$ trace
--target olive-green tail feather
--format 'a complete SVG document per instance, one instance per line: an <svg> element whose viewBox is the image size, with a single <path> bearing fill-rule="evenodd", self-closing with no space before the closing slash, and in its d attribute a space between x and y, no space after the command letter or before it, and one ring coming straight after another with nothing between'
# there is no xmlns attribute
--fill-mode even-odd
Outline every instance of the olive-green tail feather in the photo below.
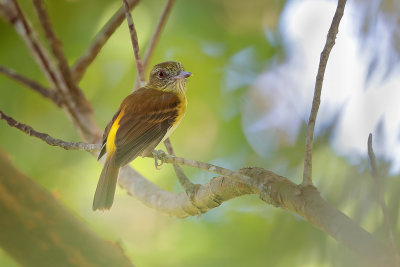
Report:
<svg viewBox="0 0 400 267"><path fill-rule="evenodd" d="M110 209L113 203L118 176L120 167L115 164L115 158L113 155L107 159L105 163L102 171L100 177L96 190L93 202L93 207L92 207L94 211L98 209L101 210Z"/></svg>

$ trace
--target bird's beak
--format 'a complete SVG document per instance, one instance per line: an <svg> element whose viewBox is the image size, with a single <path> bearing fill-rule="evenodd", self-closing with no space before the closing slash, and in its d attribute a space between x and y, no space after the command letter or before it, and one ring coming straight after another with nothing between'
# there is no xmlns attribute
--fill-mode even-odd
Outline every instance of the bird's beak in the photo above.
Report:
<svg viewBox="0 0 400 267"><path fill-rule="evenodd" d="M190 72L182 71L177 75L174 77L177 79L185 79L193 75L192 74L191 72Z"/></svg>

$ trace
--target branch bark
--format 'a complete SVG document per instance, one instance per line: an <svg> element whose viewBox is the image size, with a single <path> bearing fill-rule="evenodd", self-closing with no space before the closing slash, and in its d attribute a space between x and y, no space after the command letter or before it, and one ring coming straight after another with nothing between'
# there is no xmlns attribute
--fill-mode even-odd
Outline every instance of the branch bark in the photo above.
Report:
<svg viewBox="0 0 400 267"><path fill-rule="evenodd" d="M132 266L131 262L116 243L112 243L101 238L79 220L76 216L66 209L46 190L39 186L34 181L18 171L0 148L0 212L1 216L0 225L1 232L0 239L0 246L22 266Z"/></svg>
<svg viewBox="0 0 400 267"><path fill-rule="evenodd" d="M312 107L307 128L304 165L303 180L302 184L305 186L308 185L312 185L312 151L314 130L318 111L319 107L322 88L325 71L328 59L331 51L335 43L336 36L338 32L338 28L342 17L344 12L344 9L346 4L346 0L338 0L338 3L335 14L330 27L325 45L320 57L320 61L315 85L314 95L312 103Z"/></svg>
<svg viewBox="0 0 400 267"><path fill-rule="evenodd" d="M258 194L263 201L297 214L313 225L331 236L336 240L364 259L367 265L376 266L394 266L393 255L390 249L388 248L344 214L322 199L318 191L312 187L300 187L286 178L261 168L243 168L236 174L253 178L256 184L254 188L229 177L223 176L214 178L208 183L199 187L193 199L189 199L185 193L175 194L162 190L128 166L121 168L119 179L119 184L133 196L146 205L163 213L180 218L198 215L198 212L204 213L213 208L217 207L227 200L246 194Z"/></svg>

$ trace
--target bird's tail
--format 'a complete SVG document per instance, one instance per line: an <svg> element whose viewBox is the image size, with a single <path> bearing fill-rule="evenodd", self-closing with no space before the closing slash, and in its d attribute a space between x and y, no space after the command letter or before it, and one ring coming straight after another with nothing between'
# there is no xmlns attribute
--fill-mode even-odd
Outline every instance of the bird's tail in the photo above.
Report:
<svg viewBox="0 0 400 267"><path fill-rule="evenodd" d="M93 206L92 208L94 211L98 209L101 210L110 209L113 203L115 193L116 185L120 167L115 164L115 159L113 155L111 155L110 158L107 158L100 176L99 182L98 182L93 202Z"/></svg>

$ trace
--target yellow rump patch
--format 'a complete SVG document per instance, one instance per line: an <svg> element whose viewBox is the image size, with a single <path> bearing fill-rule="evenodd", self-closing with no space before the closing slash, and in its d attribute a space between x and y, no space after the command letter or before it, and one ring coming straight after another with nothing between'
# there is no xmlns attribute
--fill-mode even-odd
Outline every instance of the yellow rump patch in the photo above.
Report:
<svg viewBox="0 0 400 267"><path fill-rule="evenodd" d="M120 120L124 114L124 113L122 110L115 120L110 130L109 131L107 138L106 146L107 158L113 154L116 150L115 141L116 134L119 127L120 126L119 123Z"/></svg>

